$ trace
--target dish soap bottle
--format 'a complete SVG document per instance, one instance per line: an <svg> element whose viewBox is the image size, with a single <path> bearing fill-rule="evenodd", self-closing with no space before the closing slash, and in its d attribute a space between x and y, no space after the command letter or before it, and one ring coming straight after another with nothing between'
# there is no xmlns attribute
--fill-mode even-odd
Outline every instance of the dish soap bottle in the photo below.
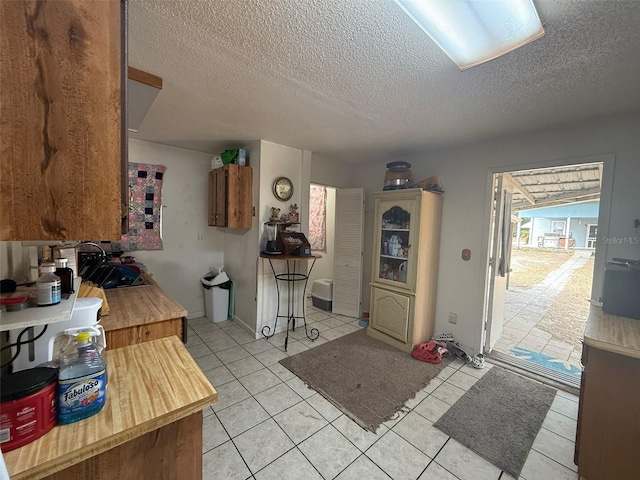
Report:
<svg viewBox="0 0 640 480"><path fill-rule="evenodd" d="M101 354L101 348L90 340L90 335L87 331L76 334L76 339L65 350L61 356L58 380L58 392L59 424L69 424L82 420L98 413L104 407L106 396L107 374L106 364Z"/></svg>

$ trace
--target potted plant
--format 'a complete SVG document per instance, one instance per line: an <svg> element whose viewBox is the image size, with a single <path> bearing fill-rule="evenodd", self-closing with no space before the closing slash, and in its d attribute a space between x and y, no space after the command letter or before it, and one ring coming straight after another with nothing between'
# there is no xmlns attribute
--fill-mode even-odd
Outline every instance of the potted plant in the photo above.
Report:
<svg viewBox="0 0 640 480"><path fill-rule="evenodd" d="M299 221L298 205L296 203L289 205L289 221L292 223L298 223Z"/></svg>

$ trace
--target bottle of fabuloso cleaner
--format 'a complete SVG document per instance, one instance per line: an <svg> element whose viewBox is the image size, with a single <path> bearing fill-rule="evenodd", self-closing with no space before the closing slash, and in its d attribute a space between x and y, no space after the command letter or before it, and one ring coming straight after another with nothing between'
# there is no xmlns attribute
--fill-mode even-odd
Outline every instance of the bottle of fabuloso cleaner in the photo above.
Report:
<svg viewBox="0 0 640 480"><path fill-rule="evenodd" d="M101 348L90 340L90 336L88 332L77 333L75 342L70 344L61 356L58 380L58 394L59 424L67 424L82 420L98 413L104 406L106 397L107 369L101 354Z"/></svg>

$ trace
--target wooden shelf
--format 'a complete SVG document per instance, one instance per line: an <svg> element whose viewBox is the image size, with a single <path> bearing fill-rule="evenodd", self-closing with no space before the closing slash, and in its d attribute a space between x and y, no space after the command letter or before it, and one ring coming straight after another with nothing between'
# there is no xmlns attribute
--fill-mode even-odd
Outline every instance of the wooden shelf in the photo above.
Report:
<svg viewBox="0 0 640 480"><path fill-rule="evenodd" d="M49 324L69 320L71 316L76 300L80 284L82 279L79 277L74 280L74 293L67 299L63 299L59 304L45 307L31 307L21 311L13 312L7 312L5 311L0 313L0 331L4 331L18 329L23 329L29 327ZM27 295L26 291L16 292L14 296Z"/></svg>
<svg viewBox="0 0 640 480"><path fill-rule="evenodd" d="M394 256L390 255L380 254L379 256L382 258L394 259L399 260L408 260L408 257Z"/></svg>

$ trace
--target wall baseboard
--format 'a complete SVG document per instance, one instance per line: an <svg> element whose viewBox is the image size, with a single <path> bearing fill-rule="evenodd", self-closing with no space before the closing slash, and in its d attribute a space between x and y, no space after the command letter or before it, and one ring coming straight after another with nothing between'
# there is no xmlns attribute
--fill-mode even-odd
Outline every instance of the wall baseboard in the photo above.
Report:
<svg viewBox="0 0 640 480"><path fill-rule="evenodd" d="M258 339L262 338L262 335L258 332L256 332L247 324L240 318L239 317L234 315L234 316L233 320L247 332L255 338Z"/></svg>

